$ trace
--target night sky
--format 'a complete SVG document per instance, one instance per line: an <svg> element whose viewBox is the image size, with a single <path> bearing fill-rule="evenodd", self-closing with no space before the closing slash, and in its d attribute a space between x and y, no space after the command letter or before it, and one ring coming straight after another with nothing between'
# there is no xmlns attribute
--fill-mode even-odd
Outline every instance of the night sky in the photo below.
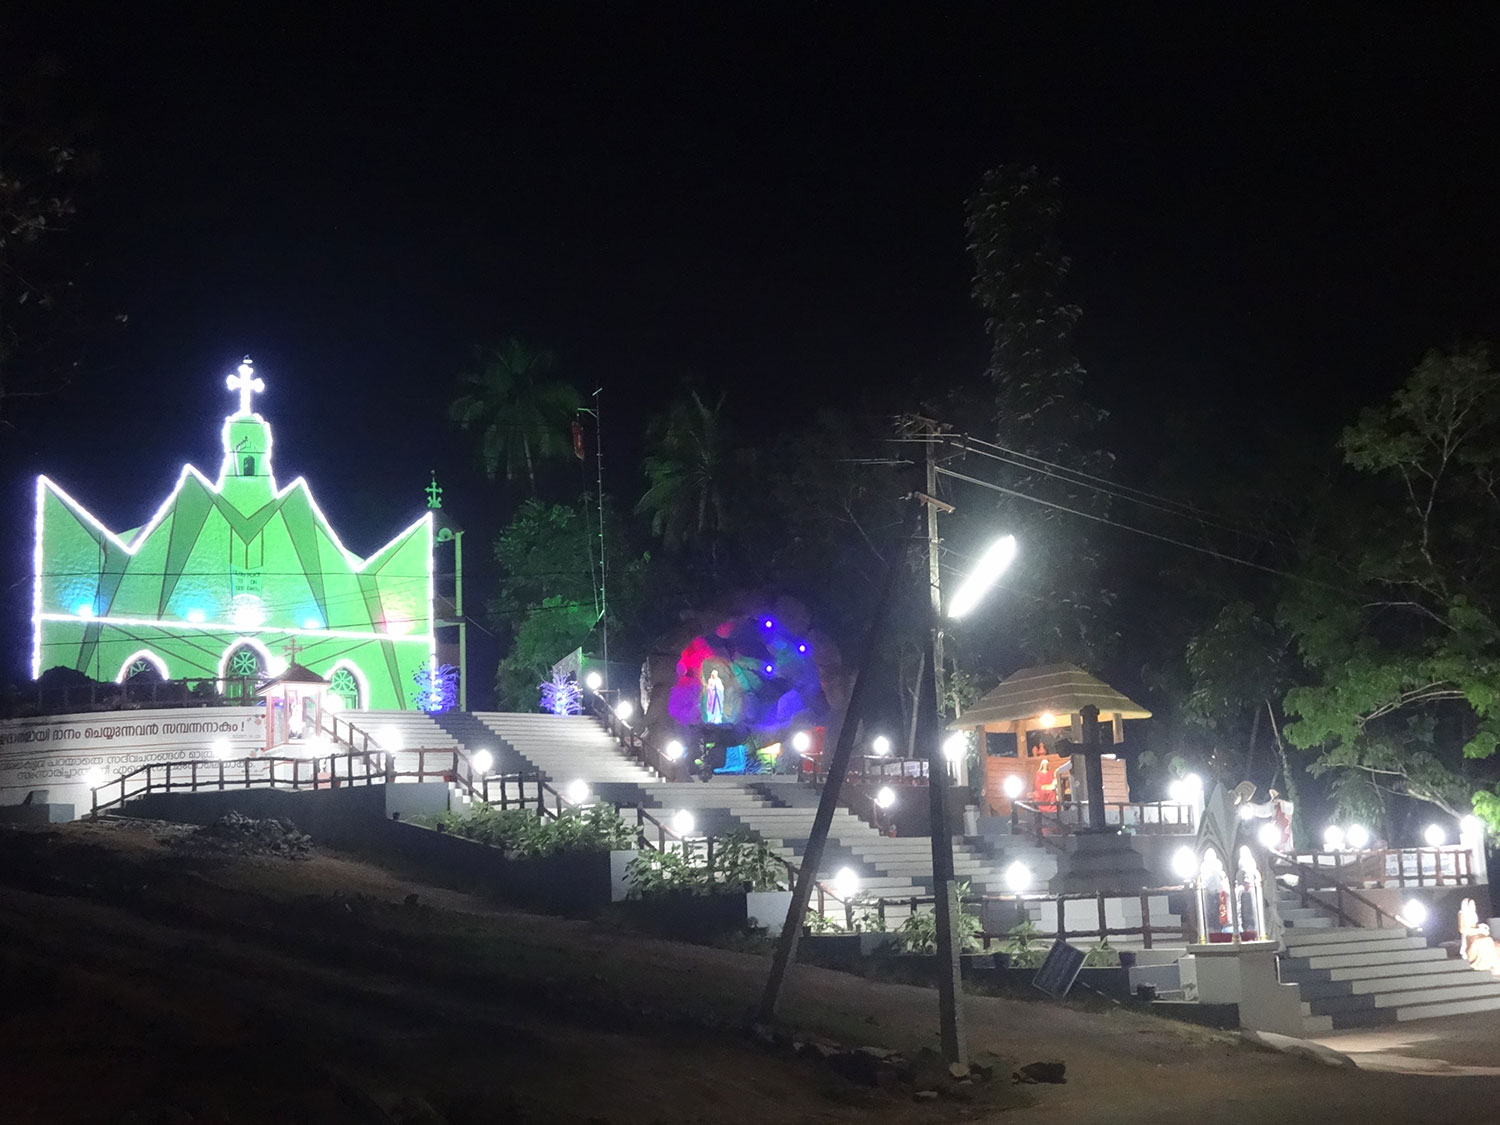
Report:
<svg viewBox="0 0 1500 1125"><path fill-rule="evenodd" d="M6 65L54 52L66 67L68 100L87 111L100 171L83 188L66 252L85 259L84 304L100 319L128 313L128 323L99 337L71 387L8 412L14 427L0 435L0 476L13 529L5 552L6 674L21 674L28 634L31 474L45 470L116 529L142 523L187 461L215 470L218 422L232 407L222 377L248 352L269 387L257 406L275 426L278 476L304 475L352 550L370 552L420 513L428 470L436 467L462 520L487 533L510 499L480 481L442 412L470 345L516 334L560 353L561 373L605 392L608 489L632 497L643 423L688 377L727 389L743 441L815 405L900 406L900 388L976 378L988 354L963 246L962 205L989 166L1030 161L1061 177L1088 394L1110 412L1124 480L1143 470L1166 414L1198 421L1203 443L1289 431L1326 444L1355 408L1386 396L1428 347L1500 335L1500 173L1497 8L1321 4L1311 17L1286 8L1073 8L995 16L1001 5L939 6L911 19L871 19L872 5L689 7L607 5L106 5L57 2L0 14Z"/></svg>

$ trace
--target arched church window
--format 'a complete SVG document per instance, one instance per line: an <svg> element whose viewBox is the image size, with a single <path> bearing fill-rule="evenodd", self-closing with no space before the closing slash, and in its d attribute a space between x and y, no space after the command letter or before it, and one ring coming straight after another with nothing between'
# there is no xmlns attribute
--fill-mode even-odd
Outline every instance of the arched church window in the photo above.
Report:
<svg viewBox="0 0 1500 1125"><path fill-rule="evenodd" d="M345 709L358 709L361 703L358 683L352 671L345 667L338 667L330 674L330 693L340 698Z"/></svg>
<svg viewBox="0 0 1500 1125"><path fill-rule="evenodd" d="M151 680L149 679L161 680L162 676L157 666L144 657L138 657L126 668L125 680L130 681Z"/></svg>
<svg viewBox="0 0 1500 1125"><path fill-rule="evenodd" d="M225 666L225 697L232 701L245 703L253 702L255 689L259 680L264 676L266 671L264 658L258 650L248 645L242 645L231 654Z"/></svg>

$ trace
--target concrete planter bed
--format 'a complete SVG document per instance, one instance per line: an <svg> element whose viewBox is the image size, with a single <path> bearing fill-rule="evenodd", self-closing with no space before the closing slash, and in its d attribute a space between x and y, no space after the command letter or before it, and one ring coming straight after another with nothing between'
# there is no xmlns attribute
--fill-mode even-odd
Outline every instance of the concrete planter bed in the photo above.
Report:
<svg viewBox="0 0 1500 1125"><path fill-rule="evenodd" d="M660 936L684 941L705 942L721 935L743 930L753 923L765 927L773 934L780 931L791 896L791 891L765 892L724 891L712 894L666 893L618 902L613 910L635 927Z"/></svg>

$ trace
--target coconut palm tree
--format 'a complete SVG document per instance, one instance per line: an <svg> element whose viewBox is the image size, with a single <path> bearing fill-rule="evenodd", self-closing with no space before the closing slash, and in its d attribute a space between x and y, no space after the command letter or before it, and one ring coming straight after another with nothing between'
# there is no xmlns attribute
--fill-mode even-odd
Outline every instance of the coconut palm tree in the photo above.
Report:
<svg viewBox="0 0 1500 1125"><path fill-rule="evenodd" d="M665 415L655 420L649 429L652 445L643 462L649 486L637 505L636 512L650 515L652 530L668 547L701 546L706 542L713 556L718 539L727 529L724 496L730 465L720 414L724 403L723 393L710 407L694 389L673 403Z"/></svg>
<svg viewBox="0 0 1500 1125"><path fill-rule="evenodd" d="M581 402L577 389L565 382L548 377L557 363L554 353L533 348L513 337L498 346L477 346L474 350L474 367L459 378L464 392L450 404L450 416L462 429L478 431L480 461L491 480L503 468L506 481L513 481L523 469L532 493L536 494L536 463L544 459L567 457L573 452L568 430Z"/></svg>

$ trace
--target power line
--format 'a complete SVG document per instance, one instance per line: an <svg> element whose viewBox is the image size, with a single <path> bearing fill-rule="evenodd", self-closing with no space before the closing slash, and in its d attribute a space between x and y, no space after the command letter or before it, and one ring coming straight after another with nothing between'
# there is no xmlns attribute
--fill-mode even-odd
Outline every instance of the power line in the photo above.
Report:
<svg viewBox="0 0 1500 1125"><path fill-rule="evenodd" d="M1159 541L1210 556L1222 561L1235 564L1353 597L1359 596L1348 589L1225 553L1212 548L1191 543L1041 498L941 467L937 468L939 474L1022 500L1058 510Z"/></svg>

